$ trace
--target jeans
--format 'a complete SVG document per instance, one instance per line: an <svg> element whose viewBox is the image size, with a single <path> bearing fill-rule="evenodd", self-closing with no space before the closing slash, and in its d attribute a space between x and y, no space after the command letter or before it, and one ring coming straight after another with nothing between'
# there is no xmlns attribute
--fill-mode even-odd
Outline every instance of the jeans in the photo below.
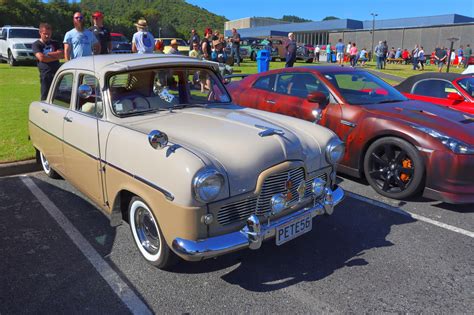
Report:
<svg viewBox="0 0 474 315"><path fill-rule="evenodd" d="M55 73L47 72L48 73L40 72L40 76L41 94L41 101L46 100L47 98L48 93L54 77Z"/></svg>
<svg viewBox="0 0 474 315"><path fill-rule="evenodd" d="M327 53L327 63L330 63L331 61L331 53Z"/></svg>
<svg viewBox="0 0 474 315"><path fill-rule="evenodd" d="M240 59L241 61L240 54L240 47L236 47L232 46L231 51L231 59L232 57L234 59L234 63L235 61L239 67L240 65Z"/></svg>
<svg viewBox="0 0 474 315"><path fill-rule="evenodd" d="M418 57L413 57L413 70L417 70L419 61Z"/></svg>
<svg viewBox="0 0 474 315"><path fill-rule="evenodd" d="M382 69L383 60L383 56L376 56L376 64L377 64L376 68L378 69Z"/></svg>
<svg viewBox="0 0 474 315"><path fill-rule="evenodd" d="M292 56L287 54L286 57L286 61L285 68L293 67L294 63L296 59L296 56Z"/></svg>
<svg viewBox="0 0 474 315"><path fill-rule="evenodd" d="M350 63L352 67L355 67L357 64L358 59L359 55L351 55L350 58Z"/></svg>

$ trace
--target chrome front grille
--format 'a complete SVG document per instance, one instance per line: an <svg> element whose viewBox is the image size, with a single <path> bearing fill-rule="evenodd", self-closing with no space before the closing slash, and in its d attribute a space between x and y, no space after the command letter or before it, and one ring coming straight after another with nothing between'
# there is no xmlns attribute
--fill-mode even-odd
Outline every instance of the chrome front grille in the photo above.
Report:
<svg viewBox="0 0 474 315"><path fill-rule="evenodd" d="M244 220L250 216L251 214L264 215L271 211L271 198L276 194L281 193L285 193L289 190L292 196L288 206L294 206L299 200L298 188L302 180L305 180L306 188L304 198L309 198L311 195L311 186L313 178L309 179L305 179L304 168L298 168L271 175L264 182L258 197L250 198L244 200L240 200L223 206L219 211L217 217L218 222L222 225L227 225ZM327 182L328 177L327 173L322 173L315 177L319 177ZM291 179L292 184L290 189L287 189L287 183L288 179Z"/></svg>

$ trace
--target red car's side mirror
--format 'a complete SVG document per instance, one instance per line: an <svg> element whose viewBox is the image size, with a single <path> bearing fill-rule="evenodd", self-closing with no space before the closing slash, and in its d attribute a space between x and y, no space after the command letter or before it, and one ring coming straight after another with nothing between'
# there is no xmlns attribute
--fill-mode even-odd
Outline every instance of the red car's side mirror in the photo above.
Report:
<svg viewBox="0 0 474 315"><path fill-rule="evenodd" d="M463 96L462 96L457 93L448 93L447 96L448 99L456 102L461 102L465 100Z"/></svg>
<svg viewBox="0 0 474 315"><path fill-rule="evenodd" d="M324 93L317 91L313 91L315 92L310 92L307 97L308 102L315 103L317 103L322 106L327 102L327 97Z"/></svg>

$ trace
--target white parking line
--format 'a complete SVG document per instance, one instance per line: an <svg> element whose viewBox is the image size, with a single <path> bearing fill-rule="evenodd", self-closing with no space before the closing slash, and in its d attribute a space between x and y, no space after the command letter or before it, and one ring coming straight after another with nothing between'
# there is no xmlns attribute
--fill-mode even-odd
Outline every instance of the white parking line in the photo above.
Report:
<svg viewBox="0 0 474 315"><path fill-rule="evenodd" d="M347 191L345 191L347 195L355 199L369 203L397 213L406 216L410 217L416 220L425 222L463 235L474 238L474 232L473 232L447 224L416 214L406 211L396 207L392 206L386 204L363 196Z"/></svg>
<svg viewBox="0 0 474 315"><path fill-rule="evenodd" d="M24 183L47 211L64 231L98 272L107 283L133 314L153 314L142 300L138 297L98 253L73 225L56 206L40 189L31 178L25 176L21 178Z"/></svg>

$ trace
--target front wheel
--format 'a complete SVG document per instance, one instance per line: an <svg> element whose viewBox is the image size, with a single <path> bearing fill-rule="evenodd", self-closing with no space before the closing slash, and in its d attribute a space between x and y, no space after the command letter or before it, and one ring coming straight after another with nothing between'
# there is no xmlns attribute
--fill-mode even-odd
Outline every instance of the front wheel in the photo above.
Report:
<svg viewBox="0 0 474 315"><path fill-rule="evenodd" d="M365 176L370 185L380 194L395 199L400 199L407 198L416 194L423 188L424 167L424 163L415 147L406 141L395 137L387 137L379 139L370 145L364 157L364 170Z"/></svg>
<svg viewBox="0 0 474 315"><path fill-rule="evenodd" d="M167 244L160 229L157 221L151 210L145 202L140 197L133 197L129 204L128 219L132 234L136 244L142 256L152 265L158 268L163 269L169 268L176 263L177 257L170 249Z"/></svg>
<svg viewBox="0 0 474 315"><path fill-rule="evenodd" d="M13 55L9 49L8 54L8 62L10 66L16 66L17 64L17 62L13 56Z"/></svg>
<svg viewBox="0 0 474 315"><path fill-rule="evenodd" d="M43 170L48 177L55 179L60 179L61 177L57 172L52 169L49 163L49 162L42 152L39 153L40 157L40 161L42 165Z"/></svg>

